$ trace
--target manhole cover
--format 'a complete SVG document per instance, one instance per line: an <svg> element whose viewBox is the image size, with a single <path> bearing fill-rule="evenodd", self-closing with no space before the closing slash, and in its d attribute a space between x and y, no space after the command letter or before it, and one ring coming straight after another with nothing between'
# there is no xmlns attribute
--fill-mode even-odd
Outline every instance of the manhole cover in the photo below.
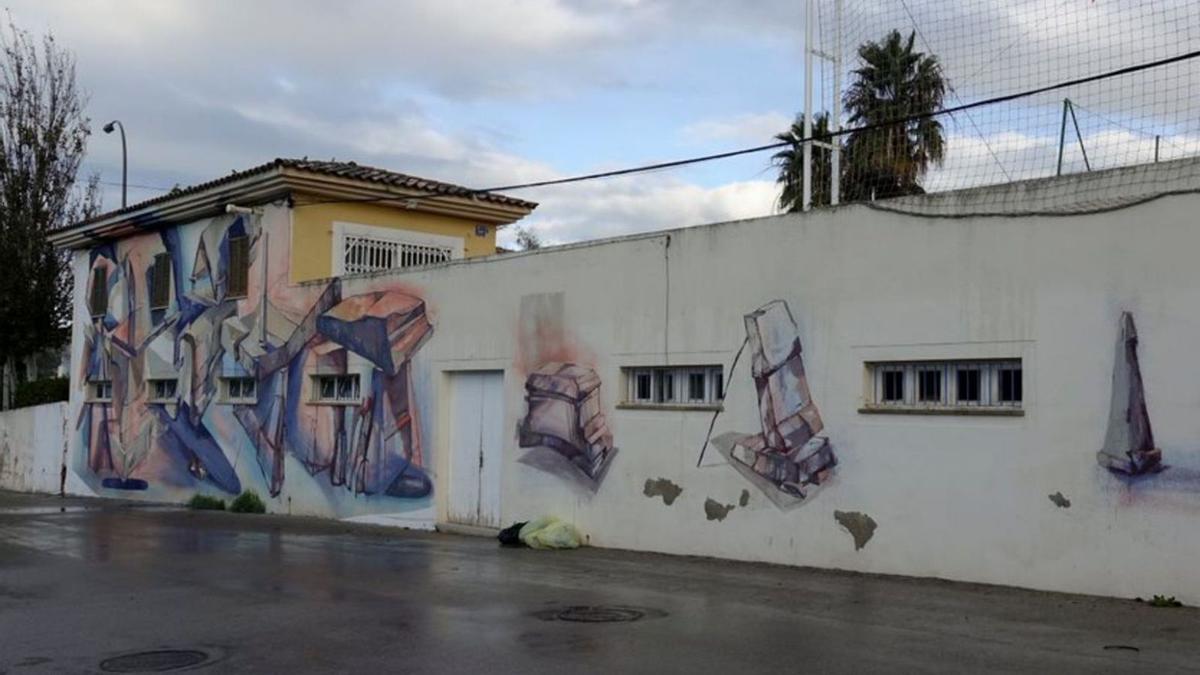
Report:
<svg viewBox="0 0 1200 675"><path fill-rule="evenodd" d="M201 664L208 660L208 656L205 652L193 650L159 650L133 653L107 659L100 663L101 671L116 673L142 673L163 672L181 669Z"/></svg>
<svg viewBox="0 0 1200 675"><path fill-rule="evenodd" d="M572 606L561 610L555 615L558 620L576 622L594 623L613 622L629 622L639 620L645 615L644 611L626 607L604 606Z"/></svg>

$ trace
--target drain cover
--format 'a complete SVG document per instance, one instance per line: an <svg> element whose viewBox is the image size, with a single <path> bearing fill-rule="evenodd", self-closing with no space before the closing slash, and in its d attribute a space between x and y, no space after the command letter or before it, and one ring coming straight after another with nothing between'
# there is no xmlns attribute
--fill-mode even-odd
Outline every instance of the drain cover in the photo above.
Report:
<svg viewBox="0 0 1200 675"><path fill-rule="evenodd" d="M607 606L571 606L556 612L555 618L562 621L593 623L616 622L631 622L640 619L645 615L644 611L627 607Z"/></svg>
<svg viewBox="0 0 1200 675"><path fill-rule="evenodd" d="M191 667L204 663L208 660L208 656L205 652L194 650L158 650L132 653L106 659L100 665L101 671L115 673L144 673L163 672Z"/></svg>

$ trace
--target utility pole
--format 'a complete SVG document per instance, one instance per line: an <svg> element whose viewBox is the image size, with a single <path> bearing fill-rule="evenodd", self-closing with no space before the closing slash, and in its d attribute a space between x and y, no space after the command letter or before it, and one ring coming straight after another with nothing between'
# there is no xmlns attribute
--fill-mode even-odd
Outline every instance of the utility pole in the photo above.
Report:
<svg viewBox="0 0 1200 675"><path fill-rule="evenodd" d="M834 54L820 50L813 40L816 26L816 3L821 0L806 0L804 60L804 104L802 132L805 139L803 143L802 204L804 212L810 210L813 202L813 146L830 153L830 187L829 204L836 205L840 202L840 181L841 147L838 141L839 136L835 135L828 141L811 140L813 135L813 91L816 84L814 74L814 58L820 58L832 65L831 101L832 109L829 113L829 130L835 133L841 130L842 103L841 98L842 61L843 49L842 34L843 0L834 0Z"/></svg>
<svg viewBox="0 0 1200 675"><path fill-rule="evenodd" d="M802 131L803 135L802 160L802 211L809 211L812 206L812 130L813 76L814 72L813 55L814 44L813 43L815 10L815 0L806 0L805 25L804 72L804 103Z"/></svg>

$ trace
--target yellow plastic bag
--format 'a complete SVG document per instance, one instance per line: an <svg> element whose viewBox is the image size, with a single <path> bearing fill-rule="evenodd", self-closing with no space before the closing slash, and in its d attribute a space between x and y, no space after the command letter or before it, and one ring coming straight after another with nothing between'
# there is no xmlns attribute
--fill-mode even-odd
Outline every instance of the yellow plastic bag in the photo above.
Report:
<svg viewBox="0 0 1200 675"><path fill-rule="evenodd" d="M543 516L527 523L521 530L519 536L520 540L532 549L572 549L580 547L580 537L578 531L570 524L551 516Z"/></svg>

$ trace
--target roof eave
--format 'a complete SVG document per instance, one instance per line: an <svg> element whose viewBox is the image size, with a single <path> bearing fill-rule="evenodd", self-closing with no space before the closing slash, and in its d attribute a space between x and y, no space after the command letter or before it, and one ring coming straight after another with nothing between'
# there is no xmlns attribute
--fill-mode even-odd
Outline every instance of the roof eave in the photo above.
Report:
<svg viewBox="0 0 1200 675"><path fill-rule="evenodd" d="M47 240L53 246L64 249L77 249L151 230L167 225L190 221L225 212L227 204L253 205L266 203L288 194L289 186L279 170L247 176L232 182L215 186L192 194L181 195L176 199L150 205L131 212L124 212L71 226L49 234Z"/></svg>
<svg viewBox="0 0 1200 675"><path fill-rule="evenodd" d="M286 167L280 170L295 192L324 198L329 203L365 203L382 205L420 212L464 218L498 226L515 222L532 212L538 204L530 202L507 204L488 199L450 195L418 189L370 184L360 180L320 174ZM296 206L301 209L305 204L301 203Z"/></svg>

